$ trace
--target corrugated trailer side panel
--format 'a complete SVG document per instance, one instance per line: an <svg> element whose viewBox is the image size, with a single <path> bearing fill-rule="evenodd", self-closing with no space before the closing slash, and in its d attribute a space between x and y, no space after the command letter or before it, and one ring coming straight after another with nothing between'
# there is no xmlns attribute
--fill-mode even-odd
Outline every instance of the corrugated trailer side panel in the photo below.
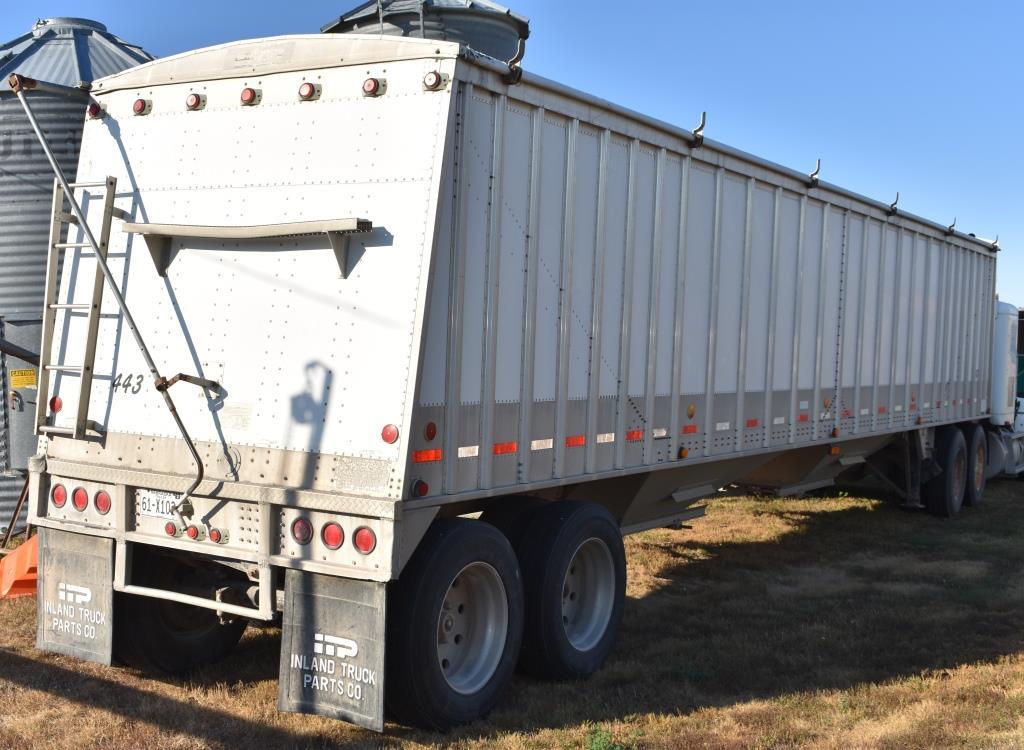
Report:
<svg viewBox="0 0 1024 750"><path fill-rule="evenodd" d="M900 215L888 216L873 207L717 153L711 148L690 149L636 123L524 85L507 89L480 85L462 81L457 96L459 131L452 181L442 187L442 216L451 216L455 227L441 233L427 319L419 420L442 418L441 452L411 469L438 494L475 494L578 477L697 462L983 416L987 409L989 301L993 293L994 255Z"/></svg>

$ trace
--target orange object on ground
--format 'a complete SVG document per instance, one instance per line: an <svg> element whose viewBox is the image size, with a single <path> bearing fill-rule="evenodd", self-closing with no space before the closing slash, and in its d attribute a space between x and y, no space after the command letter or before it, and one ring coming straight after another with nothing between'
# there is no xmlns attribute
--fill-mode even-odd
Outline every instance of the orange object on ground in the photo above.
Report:
<svg viewBox="0 0 1024 750"><path fill-rule="evenodd" d="M11 553L0 559L0 599L12 598L36 594L37 585L38 535L35 535Z"/></svg>

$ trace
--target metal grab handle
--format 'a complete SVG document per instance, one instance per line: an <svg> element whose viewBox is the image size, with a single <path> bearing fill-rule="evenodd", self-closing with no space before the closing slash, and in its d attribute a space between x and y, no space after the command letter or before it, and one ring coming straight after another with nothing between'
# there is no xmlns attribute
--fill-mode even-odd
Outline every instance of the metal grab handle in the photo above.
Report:
<svg viewBox="0 0 1024 750"><path fill-rule="evenodd" d="M166 406L186 444L196 466L196 478L184 493L176 508L184 505L203 480L205 471L203 462L178 412L167 388L160 389L159 385L165 381L161 375L141 335L115 279L111 272L80 206L75 198L72 187L61 169L25 96L26 89L46 90L51 88L14 74L8 81L20 102L57 179L68 198L73 214L95 255L96 260L127 325L133 336ZM34 85L28 86L29 80Z"/></svg>

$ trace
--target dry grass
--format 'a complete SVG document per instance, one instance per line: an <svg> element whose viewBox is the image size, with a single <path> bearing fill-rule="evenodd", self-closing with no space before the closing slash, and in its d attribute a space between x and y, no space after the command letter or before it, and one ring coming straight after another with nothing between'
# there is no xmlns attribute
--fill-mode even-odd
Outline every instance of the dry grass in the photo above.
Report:
<svg viewBox="0 0 1024 750"><path fill-rule="evenodd" d="M689 531L654 531L628 540L630 575L626 616L618 646L604 671L581 684L548 684L517 677L505 702L489 719L444 736L392 726L382 738L327 719L276 713L277 633L252 629L231 660L182 682L163 681L34 651L34 599L0 603L0 748L44 747L181 748L403 747L512 748L777 748L1024 747L1024 483L992 485L985 505L947 523L921 514L907 514L879 501L834 496L799 500L722 499Z"/></svg>

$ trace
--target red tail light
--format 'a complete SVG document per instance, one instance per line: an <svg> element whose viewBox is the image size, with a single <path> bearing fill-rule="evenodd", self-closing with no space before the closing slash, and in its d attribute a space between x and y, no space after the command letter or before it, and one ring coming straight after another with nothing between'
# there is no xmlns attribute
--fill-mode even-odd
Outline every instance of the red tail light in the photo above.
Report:
<svg viewBox="0 0 1024 750"><path fill-rule="evenodd" d="M178 528L174 522L169 521L165 524L164 529L165 533L169 536L174 537L178 536L179 532Z"/></svg>
<svg viewBox="0 0 1024 750"><path fill-rule="evenodd" d="M393 424L388 424L383 427L381 434L381 437L384 442L390 444L394 444L398 439L399 435L399 431L397 426Z"/></svg>
<svg viewBox="0 0 1024 750"><path fill-rule="evenodd" d="M301 545L305 545L309 544L313 536L313 527L309 520L302 518L298 518L291 524L291 535L295 542Z"/></svg>
<svg viewBox="0 0 1024 750"><path fill-rule="evenodd" d="M133 104L132 111L137 116L148 114L151 110L152 106L150 100L139 98Z"/></svg>
<svg viewBox="0 0 1024 750"><path fill-rule="evenodd" d="M84 511L88 505L89 497L87 492L84 488L78 487L73 491L72 500L73 507L78 511Z"/></svg>
<svg viewBox="0 0 1024 750"><path fill-rule="evenodd" d="M57 484L52 488L51 498L54 506L58 508L63 508L67 500L67 493L66 489L63 485Z"/></svg>
<svg viewBox="0 0 1024 750"><path fill-rule="evenodd" d="M354 545L359 552L365 555L370 553L375 549L376 543L376 537L374 532L369 528L364 526L357 529L353 537L353 541Z"/></svg>
<svg viewBox="0 0 1024 750"><path fill-rule="evenodd" d="M99 118L103 114L103 110L100 104L94 101L89 104L87 108L87 113L88 117L94 119Z"/></svg>
<svg viewBox="0 0 1024 750"><path fill-rule="evenodd" d="M205 97L197 93L192 92L186 97L186 109L193 111L201 109L205 103Z"/></svg>
<svg viewBox="0 0 1024 750"><path fill-rule="evenodd" d="M371 77L365 80L362 87L363 94L366 96L373 97L379 96L384 93L386 86L386 79L374 78Z"/></svg>
<svg viewBox="0 0 1024 750"><path fill-rule="evenodd" d="M330 549L338 549L344 543L344 532L340 525L334 522L329 522L323 526L321 533L321 539L324 545Z"/></svg>
<svg viewBox="0 0 1024 750"><path fill-rule="evenodd" d="M309 101L319 98L321 90L319 86L310 82L304 82L300 87L298 93L300 100Z"/></svg>
<svg viewBox="0 0 1024 750"><path fill-rule="evenodd" d="M199 529L194 525L189 525L185 530L186 534L190 539L195 540L199 538Z"/></svg>
<svg viewBox="0 0 1024 750"><path fill-rule="evenodd" d="M257 90L251 87L247 87L242 90L240 97L242 105L251 106L258 103L259 95Z"/></svg>
<svg viewBox="0 0 1024 750"><path fill-rule="evenodd" d="M62 399L58 396L54 395L49 401L49 407L51 412L55 414L61 411L63 404Z"/></svg>
<svg viewBox="0 0 1024 750"><path fill-rule="evenodd" d="M97 511L102 515L106 515L111 509L112 503L110 495L106 491L100 490L94 497L94 505Z"/></svg>
<svg viewBox="0 0 1024 750"><path fill-rule="evenodd" d="M414 497L425 497L429 492L429 486L424 480L416 480L413 485L412 490Z"/></svg>
<svg viewBox="0 0 1024 750"><path fill-rule="evenodd" d="M218 544L222 543L226 541L226 533L216 528L212 528L209 532L209 537L210 541Z"/></svg>

